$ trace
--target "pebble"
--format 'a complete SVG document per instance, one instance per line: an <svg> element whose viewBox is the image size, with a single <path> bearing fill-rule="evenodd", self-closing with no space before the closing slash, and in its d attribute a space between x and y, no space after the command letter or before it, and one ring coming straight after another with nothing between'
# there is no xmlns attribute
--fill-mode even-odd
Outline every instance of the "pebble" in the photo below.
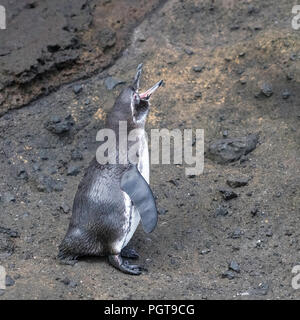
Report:
<svg viewBox="0 0 300 320"><path fill-rule="evenodd" d="M195 66L192 68L194 72L199 73L203 71L204 67L202 66Z"/></svg>
<svg viewBox="0 0 300 320"><path fill-rule="evenodd" d="M288 91L287 89L283 91L282 94L282 98L284 99L288 99L289 98L291 94L289 90Z"/></svg>
<svg viewBox="0 0 300 320"><path fill-rule="evenodd" d="M5 284L7 287L13 286L15 284L15 280L11 277L8 275L6 275Z"/></svg>
<svg viewBox="0 0 300 320"><path fill-rule="evenodd" d="M70 176L77 176L80 172L80 167L74 165L70 165L68 168L67 175Z"/></svg>
<svg viewBox="0 0 300 320"><path fill-rule="evenodd" d="M261 90L262 94L266 96L267 97L271 97L273 93L272 85L268 83L263 83L262 87L261 85Z"/></svg>
<svg viewBox="0 0 300 320"><path fill-rule="evenodd" d="M248 183L250 179L251 178L245 177L231 177L226 180L228 181L226 181L229 186L233 188L237 188L239 187L246 186Z"/></svg>
<svg viewBox="0 0 300 320"><path fill-rule="evenodd" d="M235 278L235 274L231 271L227 270L228 271L223 272L221 276L223 277L221 278L226 278L230 280L234 279Z"/></svg>
<svg viewBox="0 0 300 320"><path fill-rule="evenodd" d="M241 157L246 155L252 151L256 148L258 142L258 138L259 138L257 134L252 134L243 137L233 138L229 138L219 139L213 142L209 145L208 150L207 157L216 162L221 164L225 164L239 160Z"/></svg>
<svg viewBox="0 0 300 320"><path fill-rule="evenodd" d="M238 273L240 273L240 267L236 261L231 261L229 265L229 269L234 271Z"/></svg>
<svg viewBox="0 0 300 320"><path fill-rule="evenodd" d="M215 212L216 216L225 216L229 213L228 212L227 208L226 208L222 206L221 206L217 208Z"/></svg>
<svg viewBox="0 0 300 320"><path fill-rule="evenodd" d="M219 192L222 193L224 200L228 201L229 200L234 199L232 198L236 198L239 196L231 189L221 188L220 187Z"/></svg>
<svg viewBox="0 0 300 320"><path fill-rule="evenodd" d="M83 89L83 86L81 84L77 84L73 86L73 91L75 94L79 94Z"/></svg>

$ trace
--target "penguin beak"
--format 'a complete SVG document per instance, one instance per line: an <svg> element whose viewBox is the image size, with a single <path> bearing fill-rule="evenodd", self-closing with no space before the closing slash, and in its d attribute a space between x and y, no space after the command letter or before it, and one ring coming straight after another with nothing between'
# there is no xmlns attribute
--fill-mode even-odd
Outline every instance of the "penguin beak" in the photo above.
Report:
<svg viewBox="0 0 300 320"><path fill-rule="evenodd" d="M133 86L134 90L138 91L139 87L139 84L141 76L143 64L141 64L143 63L139 64L137 68L137 72L135 76Z"/></svg>
<svg viewBox="0 0 300 320"><path fill-rule="evenodd" d="M152 94L163 84L163 80L161 80L158 82L152 87L143 93L140 94L140 99L145 100L149 100Z"/></svg>

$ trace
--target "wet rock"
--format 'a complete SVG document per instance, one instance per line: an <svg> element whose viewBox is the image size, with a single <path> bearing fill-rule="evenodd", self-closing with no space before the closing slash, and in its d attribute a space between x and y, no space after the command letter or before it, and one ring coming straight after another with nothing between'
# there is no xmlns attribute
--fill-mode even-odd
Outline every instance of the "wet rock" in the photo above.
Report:
<svg viewBox="0 0 300 320"><path fill-rule="evenodd" d="M261 87L261 92L264 96L269 97L271 97L273 93L272 85L268 83L263 83Z"/></svg>
<svg viewBox="0 0 300 320"><path fill-rule="evenodd" d="M77 84L73 86L73 91L75 94L79 94L83 89L83 86L81 84Z"/></svg>
<svg viewBox="0 0 300 320"><path fill-rule="evenodd" d="M254 134L249 135L244 137L236 138L229 138L221 139L217 140L209 145L208 152L208 157L214 161L221 164L225 164L239 160L242 156L247 154L255 149L258 142L258 135Z"/></svg>
<svg viewBox="0 0 300 320"><path fill-rule="evenodd" d="M104 83L105 85L108 90L112 90L118 85L123 84L126 82L122 80L114 77L108 76L110 77L107 77L104 81Z"/></svg>
<svg viewBox="0 0 300 320"><path fill-rule="evenodd" d="M61 134L69 132L74 125L74 121L71 115L69 115L63 119L59 118L61 117L55 116L51 117L51 119L45 124L46 129L55 134Z"/></svg>
<svg viewBox="0 0 300 320"><path fill-rule="evenodd" d="M221 206L217 208L215 212L215 215L218 216L225 216L229 213L228 212L227 208L226 208L222 206Z"/></svg>
<svg viewBox="0 0 300 320"><path fill-rule="evenodd" d="M228 271L223 272L221 276L223 277L221 278L226 278L230 280L234 279L235 278L235 274L231 271L227 270Z"/></svg>
<svg viewBox="0 0 300 320"><path fill-rule="evenodd" d="M15 284L15 280L11 277L8 275L6 275L5 283L7 287L13 286Z"/></svg>
<svg viewBox="0 0 300 320"><path fill-rule="evenodd" d="M287 89L283 91L282 94L282 98L284 99L288 99L289 98L291 94L289 90Z"/></svg>
<svg viewBox="0 0 300 320"><path fill-rule="evenodd" d="M220 188L219 191L223 196L224 200L228 201L239 196L231 189L227 188Z"/></svg>
<svg viewBox="0 0 300 320"><path fill-rule="evenodd" d="M68 168L67 175L70 176L76 176L80 173L81 167L74 165L70 165Z"/></svg>
<svg viewBox="0 0 300 320"><path fill-rule="evenodd" d="M250 179L251 178L245 177L231 177L226 180L228 181L226 181L229 186L233 188L237 188L239 187L246 186L248 183Z"/></svg>
<svg viewBox="0 0 300 320"><path fill-rule="evenodd" d="M240 267L236 261L231 261L229 265L229 269L234 271L238 273L240 273Z"/></svg>

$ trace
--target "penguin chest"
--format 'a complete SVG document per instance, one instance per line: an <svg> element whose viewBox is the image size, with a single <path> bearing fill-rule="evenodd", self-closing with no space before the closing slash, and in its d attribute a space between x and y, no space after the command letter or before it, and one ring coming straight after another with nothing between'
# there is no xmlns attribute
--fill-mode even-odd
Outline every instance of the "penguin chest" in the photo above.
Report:
<svg viewBox="0 0 300 320"><path fill-rule="evenodd" d="M131 200L129 196L123 191L124 196L125 210L126 224L124 228L125 233L125 237L124 242L122 247L126 246L132 237L138 226L140 221L140 217L139 213L133 205ZM147 139L144 136L141 140L139 151L139 159L137 167L140 172L146 181L149 183L149 155Z"/></svg>

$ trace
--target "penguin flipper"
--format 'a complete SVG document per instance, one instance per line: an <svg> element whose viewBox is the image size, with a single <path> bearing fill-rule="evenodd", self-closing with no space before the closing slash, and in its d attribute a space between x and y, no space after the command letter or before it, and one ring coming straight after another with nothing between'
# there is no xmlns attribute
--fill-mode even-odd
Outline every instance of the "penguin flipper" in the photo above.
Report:
<svg viewBox="0 0 300 320"><path fill-rule="evenodd" d="M142 223L143 228L146 233L149 233L153 231L157 224L158 217L157 210L154 197L151 189L146 181L138 170L136 166L132 165L128 170L123 173L121 180L121 190L127 193L133 203L133 204L138 211L140 215Z"/></svg>

